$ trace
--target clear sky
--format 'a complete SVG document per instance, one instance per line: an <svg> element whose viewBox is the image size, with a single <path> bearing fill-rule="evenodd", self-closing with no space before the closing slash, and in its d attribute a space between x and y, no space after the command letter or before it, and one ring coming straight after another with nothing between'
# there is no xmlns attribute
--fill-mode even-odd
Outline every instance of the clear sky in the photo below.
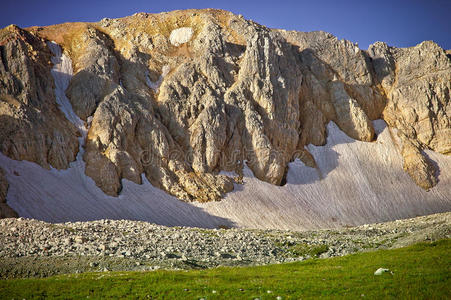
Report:
<svg viewBox="0 0 451 300"><path fill-rule="evenodd" d="M1 0L0 11L0 28L14 23L21 27L40 25L40 26L75 21L97 21L105 17L113 18L126 16L138 12L145 12L154 13L179 9L196 8L218 8L228 10L269 27L303 31L323 30L331 33L340 38L344 38L359 43L360 48L367 49L368 45L376 41L384 41L393 46L402 47L413 46L424 40L433 40L445 49L451 49L451 0L331 0L302 0L294 1L278 0L268 1L224 0L220 1L212 0L168 0L164 1L156 0L98 0L73 0L67 1L31 0Z"/></svg>

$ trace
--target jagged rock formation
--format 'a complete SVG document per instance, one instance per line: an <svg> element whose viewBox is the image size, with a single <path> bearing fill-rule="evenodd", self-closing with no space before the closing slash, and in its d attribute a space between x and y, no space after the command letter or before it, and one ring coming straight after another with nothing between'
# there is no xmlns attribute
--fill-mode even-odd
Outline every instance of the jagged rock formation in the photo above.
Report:
<svg viewBox="0 0 451 300"><path fill-rule="evenodd" d="M306 165L314 167L317 163L305 146L326 144L326 125L333 121L349 136L357 140L369 142L375 140L375 131L371 121L382 118L398 132L402 142L400 153L404 160L404 168L419 186L430 190L437 182L434 166L423 153L423 149L430 149L445 154L451 153L450 95L451 85L451 61L444 51L431 41L406 49L397 49L378 42L363 52L356 45L323 32L304 33L270 29L227 12L215 10L189 10L157 14L142 13L120 19L104 19L97 23L79 23L21 29L11 25L0 32L1 61L0 66L0 150L12 159L33 161L44 167L67 168L75 159L78 149L77 130L57 108L52 87L50 52L45 41L56 41L72 61L74 73L66 93L76 114L85 122L88 132L84 145L85 171L107 195L118 195L122 187L121 178L141 184L143 172L152 184L183 200L211 201L219 199L233 188L234 179L224 175L219 175L219 171L234 171L241 177L244 160L258 179L277 185L284 184L289 161L299 157Z"/></svg>
<svg viewBox="0 0 451 300"><path fill-rule="evenodd" d="M430 188L436 184L435 169L420 150L427 148L445 154L451 154L451 105L450 101L451 79L451 60L439 46L432 42L424 42L415 47L404 49L394 49L382 43L376 43L369 48L369 52L374 61L374 66L377 79L388 99L384 112L384 118L391 127L398 128L403 143L401 152L404 159L404 168L418 185L426 189Z"/></svg>
<svg viewBox="0 0 451 300"><path fill-rule="evenodd" d="M1 152L16 160L26 160L33 161L46 168L53 167L59 169L64 169L68 167L70 162L74 160L78 149L77 132L73 125L67 120L56 105L53 87L53 79L50 73L51 66L50 61L51 54L43 40L16 26L12 25L2 30L0 46L1 57L0 66L0 146Z"/></svg>

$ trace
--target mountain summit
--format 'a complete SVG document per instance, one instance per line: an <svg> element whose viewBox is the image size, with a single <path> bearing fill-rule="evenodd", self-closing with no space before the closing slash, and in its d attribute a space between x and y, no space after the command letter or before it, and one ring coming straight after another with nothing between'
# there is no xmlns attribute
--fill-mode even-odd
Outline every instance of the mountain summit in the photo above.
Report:
<svg viewBox="0 0 451 300"><path fill-rule="evenodd" d="M53 221L94 219L102 217L144 219L169 225L215 226L224 222L240 226L302 229L363 223L451 210L451 102L451 58L436 43L428 41L411 48L394 48L380 41L363 50L353 43L324 32L300 32L271 29L226 11L208 9L178 11L156 14L139 13L120 19L104 19L96 23L72 23L22 29L13 25L0 30L0 162L6 176L0 175L0 197L21 215ZM174 203L174 197L192 204Z"/></svg>

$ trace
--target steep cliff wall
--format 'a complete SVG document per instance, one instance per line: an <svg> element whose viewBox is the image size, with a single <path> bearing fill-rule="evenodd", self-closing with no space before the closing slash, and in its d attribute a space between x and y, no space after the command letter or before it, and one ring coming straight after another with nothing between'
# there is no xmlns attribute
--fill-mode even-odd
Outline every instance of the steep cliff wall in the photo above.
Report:
<svg viewBox="0 0 451 300"><path fill-rule="evenodd" d="M59 75L68 77L69 83L65 93L75 113L83 122L88 131L82 142L86 174L108 195L117 196L122 191L122 178L141 185L143 172L151 184L183 200L203 202L220 199L233 190L233 182L241 182L244 161L257 179L276 185L285 184L290 162L299 157L309 167L317 167L317 162L307 145L325 145L328 134L327 125L331 120L352 139L372 143L377 139L372 120L383 118L399 137L399 154L403 161L403 167L419 187L430 189L437 184L438 169L423 151L427 148L448 155L451 150L450 98L451 80L451 61L444 51L432 42L424 42L412 48L399 49L377 42L364 52L354 44L323 32L307 33L270 29L228 12L215 10L189 10L157 14L140 13L122 19L104 19L97 23L69 23L45 27L35 27L25 30L12 26L2 29L0 36L1 59L0 64L0 150L12 159L33 161L46 168L66 169L75 160L79 149L78 137L83 136L58 108L53 89L52 64L48 41L55 41L72 61L73 73ZM218 174L222 171L235 172L236 178Z"/></svg>

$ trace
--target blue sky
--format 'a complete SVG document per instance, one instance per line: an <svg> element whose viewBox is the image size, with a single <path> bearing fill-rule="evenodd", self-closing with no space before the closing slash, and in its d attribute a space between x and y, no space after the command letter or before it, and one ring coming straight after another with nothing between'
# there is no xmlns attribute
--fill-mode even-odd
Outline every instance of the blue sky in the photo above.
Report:
<svg viewBox="0 0 451 300"><path fill-rule="evenodd" d="M175 1L125 0L118 1L112 0L107 1L83 0L59 1L37 0L33 1L7 0L1 4L0 17L0 28L14 23L22 27L36 25L46 25L76 21L97 21L105 17L115 18L130 15L136 12L145 12L154 13L179 9L194 8L218 8L231 11L269 27L303 31L323 30L331 33L340 38L345 38L359 43L360 48L367 49L368 45L376 41L384 41L393 46L402 47L413 46L424 40L433 40L446 49L451 49L451 0L374 0L370 1L332 0L287 1L281 0L266 1L226 0L219 1L211 0L179 0Z"/></svg>

